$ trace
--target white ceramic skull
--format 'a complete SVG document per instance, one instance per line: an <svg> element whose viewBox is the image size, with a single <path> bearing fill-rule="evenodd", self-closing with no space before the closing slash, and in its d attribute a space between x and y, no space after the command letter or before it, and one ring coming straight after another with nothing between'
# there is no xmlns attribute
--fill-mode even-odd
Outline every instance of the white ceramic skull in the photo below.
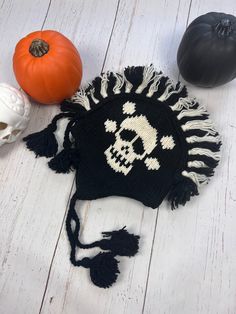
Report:
<svg viewBox="0 0 236 314"><path fill-rule="evenodd" d="M6 143L14 142L23 131L27 127L29 119L30 109L31 106L28 97L24 93L13 87L9 85L4 83L0 83L0 146Z"/></svg>
<svg viewBox="0 0 236 314"><path fill-rule="evenodd" d="M116 172L121 172L126 176L133 167L135 160L142 160L153 151L157 144L157 130L150 125L146 117L142 115L138 116L128 117L121 123L120 127L115 134L115 140L114 144L109 146L107 150L104 152L108 163ZM117 123L114 121L107 120L105 125L109 132L109 126L112 130L112 124ZM139 140L138 147L135 145Z"/></svg>

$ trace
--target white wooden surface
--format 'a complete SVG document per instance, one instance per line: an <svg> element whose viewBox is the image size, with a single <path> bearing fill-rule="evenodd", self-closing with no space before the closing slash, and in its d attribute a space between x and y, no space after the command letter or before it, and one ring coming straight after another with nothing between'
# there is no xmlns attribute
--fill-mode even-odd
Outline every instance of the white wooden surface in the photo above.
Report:
<svg viewBox="0 0 236 314"><path fill-rule="evenodd" d="M36 159L25 148L21 141L0 148L0 313L13 314L56 313L105 314L128 313L215 314L236 314L236 169L235 165L236 117L236 80L216 89L205 90L189 86L190 92L206 105L223 137L222 160L211 183L203 189L201 195L184 207L172 212L165 201L157 211L145 207L133 200L119 197L111 197L90 202L79 202L83 228L82 235L87 241L97 239L102 231L121 227L126 224L130 230L141 235L140 252L132 259L122 258L120 264L121 272L118 282L108 290L99 289L89 282L87 270L75 268L69 263L69 249L64 223L66 209L73 187L73 175L58 175L49 170L44 159ZM211 11L219 11L236 14L235 0L215 1L191 0L50 0L0 0L0 80L17 85L13 74L11 60L15 45L20 38L33 30L44 29L56 29L70 38L80 50L84 66L84 82L94 77L103 69L118 69L126 65L132 65L153 63L175 80L179 75L176 63L176 51L182 35L188 23L199 15ZM53 107L41 107L34 103L31 122L25 134L38 130L45 126L59 108Z"/></svg>

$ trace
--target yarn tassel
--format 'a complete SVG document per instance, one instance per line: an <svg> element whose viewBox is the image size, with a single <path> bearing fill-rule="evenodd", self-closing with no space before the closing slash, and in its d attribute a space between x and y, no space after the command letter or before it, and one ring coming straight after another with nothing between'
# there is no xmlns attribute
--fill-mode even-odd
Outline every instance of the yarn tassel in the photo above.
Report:
<svg viewBox="0 0 236 314"><path fill-rule="evenodd" d="M77 261L72 261L73 266L81 266L85 268L89 268L90 270L90 277L92 282L97 286L101 288L108 288L113 285L112 284L116 282L118 275L120 272L118 266L119 261L117 261L112 253L107 253L101 252L92 258L90 258L86 257L81 260Z"/></svg>
<svg viewBox="0 0 236 314"><path fill-rule="evenodd" d="M115 254L115 255L126 256L130 257L135 255L138 251L139 247L139 238L141 238L137 235L131 234L125 229L127 227L123 227L123 228L117 231L107 232L102 232L104 238L108 238L109 237L111 239L102 239L99 243L100 248L104 250L109 250Z"/></svg>
<svg viewBox="0 0 236 314"><path fill-rule="evenodd" d="M180 205L185 205L186 202L189 201L191 196L194 196L199 194L198 192L198 188L196 184L186 177L182 178L178 181L172 186L168 195L168 201L170 201L172 210L176 208Z"/></svg>
<svg viewBox="0 0 236 314"><path fill-rule="evenodd" d="M50 124L48 127L41 131L36 133L31 134L23 138L23 139L26 143L27 148L35 153L36 157L40 156L51 157L56 154L58 148L58 144L53 132L53 129Z"/></svg>
<svg viewBox="0 0 236 314"><path fill-rule="evenodd" d="M115 259L115 255L110 252L101 252L92 258L86 257L80 260L76 260L76 247L80 244L79 237L80 223L79 218L75 210L75 206L77 198L76 192L71 198L70 205L66 220L66 227L68 238L71 248L70 260L73 265L79 267L90 268L90 273L91 281L97 286L103 288L109 288L117 279L119 273L118 264L119 262Z"/></svg>
<svg viewBox="0 0 236 314"><path fill-rule="evenodd" d="M87 249L93 248L95 247L99 247L103 250L107 250L111 251L114 255L124 256L128 256L129 257L133 256L138 252L139 246L139 238L141 238L137 235L131 234L125 229L127 227L123 227L122 229L109 232L102 232L103 236L103 239L89 244L84 244L79 241L78 240L77 244L80 248Z"/></svg>
<svg viewBox="0 0 236 314"><path fill-rule="evenodd" d="M69 149L64 149L59 153L52 159L48 162L49 167L57 173L69 173L69 172L77 167L79 159L78 152L79 151L73 148L67 148Z"/></svg>
<svg viewBox="0 0 236 314"><path fill-rule="evenodd" d="M138 246L139 236L128 233L125 227L117 231L107 232L102 233L104 237L102 240L94 242L90 244L84 244L79 241L80 221L75 209L75 205L77 200L77 195L76 193L71 197L70 205L66 220L66 229L71 248L70 260L73 265L78 267L81 266L90 269L90 273L91 281L97 286L103 288L109 288L117 279L119 273L118 264L119 263L115 257L116 255L127 256L132 256L136 254L138 250ZM85 249L99 247L104 250L108 250L108 252L101 252L92 258L86 257L80 260L76 260L76 249L77 247Z"/></svg>

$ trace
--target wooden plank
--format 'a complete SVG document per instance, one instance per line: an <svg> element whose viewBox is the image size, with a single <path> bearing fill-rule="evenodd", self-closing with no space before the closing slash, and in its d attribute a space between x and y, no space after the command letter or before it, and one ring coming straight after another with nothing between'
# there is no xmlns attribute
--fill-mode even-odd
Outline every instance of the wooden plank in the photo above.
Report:
<svg viewBox="0 0 236 314"><path fill-rule="evenodd" d="M157 215L157 211L145 207L139 203L129 199L118 197L111 197L91 202L79 202L78 206L82 219L82 237L87 242L100 238L100 231L112 230L127 225L128 229L141 235L140 252L134 259L122 258L120 264L121 273L117 283L108 290L100 289L91 284L87 270L75 268L69 264L68 257L69 251L66 233L63 228L53 263L43 306L42 313L75 313L79 311L86 314L95 313L141 313L145 296L146 283ZM117 69L126 65L139 64L145 64L149 62L154 62L156 66L165 70L171 75L178 76L177 68L170 67L165 60L164 53L169 60L180 33L179 29L184 28L187 20L189 1L182 1L178 3L171 1L149 1L148 6L146 1L121 1L119 6L116 20L104 68L109 69ZM80 251L78 257L84 256L88 252ZM165 19L168 15L168 23ZM91 252L91 256L97 253Z"/></svg>
<svg viewBox="0 0 236 314"><path fill-rule="evenodd" d="M25 145L19 141L17 143L1 147L0 164L0 174L1 182L0 189L1 201L0 211L1 216L0 259L2 263L0 286L0 312L11 314L19 312L19 305L21 313L34 313L39 311L46 284L48 273L63 220L65 209L72 185L73 175L58 175L49 170L45 158L35 159L33 154L26 150ZM11 59L15 44L21 37L29 32L42 27L46 16L49 22L45 23L45 28L55 29L64 33L80 48L85 70L84 80L100 71L104 59L116 8L116 1L100 1L98 5L97 1L52 1L49 12L47 12L49 1L35 1L31 4L27 1L6 1L1 9L0 24L1 55L5 58L1 65L3 67L4 79L11 83L15 82L11 70ZM38 106L35 104L32 111L31 121L26 133L31 133L42 128L50 121L52 116L58 111L57 107ZM105 19L102 18L102 14L107 8L111 14ZM16 32L16 20L19 25Z"/></svg>
<svg viewBox="0 0 236 314"><path fill-rule="evenodd" d="M37 221L39 212L35 212L34 207L36 199L42 196L38 194L40 188L36 189L35 197L33 199L27 194L28 186L36 182L36 178L35 174L40 171L38 167L35 173L31 171L36 165L31 156L28 158L22 143L18 142L10 145L6 145L0 148L0 256L1 265L0 276L0 313L16 313L20 304L22 313L30 307L33 313L37 308L37 299L41 292L44 285L42 266L37 267L38 260L41 260L43 266L45 260L44 255L40 256L37 251L38 240L36 231L41 232L39 222L36 227L31 221ZM0 67L0 80L16 85L16 83L12 69L12 58L15 46L21 37L34 30L42 27L49 3L48 0L35 1L33 2L17 1L2 1L0 8L0 54L1 58ZM41 168L41 180L44 175L44 172ZM42 218L41 222L44 223Z"/></svg>
<svg viewBox="0 0 236 314"><path fill-rule="evenodd" d="M193 199L191 203L173 212L167 208L166 204L160 208L149 278L144 313L167 313L182 314L197 313L208 314L236 313L236 231L235 227L236 215L236 196L235 192L236 178L236 171L234 158L236 151L234 144L236 140L236 109L234 104L236 95L236 80L224 86L213 89L201 89L189 85L189 89L202 103L206 105L223 139L222 156L222 161L217 169L216 174L208 186L203 188L200 196ZM232 1L193 1L190 13L189 22L201 14L212 11L221 11L236 15L236 4ZM183 26L180 33L184 32Z"/></svg>

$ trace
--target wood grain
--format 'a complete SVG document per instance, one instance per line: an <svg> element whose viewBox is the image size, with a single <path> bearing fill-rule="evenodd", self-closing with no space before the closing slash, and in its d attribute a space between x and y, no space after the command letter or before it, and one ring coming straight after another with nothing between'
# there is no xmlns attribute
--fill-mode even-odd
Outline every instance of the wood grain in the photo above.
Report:
<svg viewBox="0 0 236 314"><path fill-rule="evenodd" d="M236 196L235 192L236 170L234 163L236 134L236 110L234 104L236 96L235 81L224 86L208 90L188 86L191 93L206 105L223 138L222 161L209 185L202 189L202 194L186 206L173 212L165 201L159 210L152 210L133 200L119 197L111 197L90 202L78 202L77 209L81 217L82 226L81 235L85 242L100 239L101 232L120 228L127 224L128 230L141 235L140 251L135 258L121 258L119 265L121 273L116 284L108 290L100 289L91 284L87 269L73 267L69 261L69 246L64 224L67 205L73 189L74 175L57 175L48 169L46 158L35 159L21 141L0 147L0 313L14 314L51 313L112 314L121 313L196 314L236 314ZM99 74L101 70L120 69L127 65L153 64L174 79L178 79L179 75L176 63L177 48L187 24L199 15L211 11L222 11L236 14L236 4L231 0L220 1L186 0L129 0L79 0L35 0L0 0L0 80L17 85L12 70L12 56L16 42L29 32L40 29L54 29L60 31L72 40L80 51L84 67L83 83ZM31 122L25 133L31 133L44 127L58 111L58 107L45 107L33 104ZM85 251L80 250L77 257L97 254L94 250Z"/></svg>
<svg viewBox="0 0 236 314"><path fill-rule="evenodd" d="M234 164L235 148L233 144L236 139L235 119L236 109L234 105L236 81L221 87L206 90L189 86L190 92L197 97L208 109L222 137L223 144L222 151L222 160L216 172L209 185L203 188L200 196L195 198L190 204L173 212L169 210L165 204L160 208L153 250L150 273L155 275L149 277L147 295L144 309L144 313L154 313L158 307L159 313L172 313L179 314L192 313L213 314L236 313L236 231L235 227L236 215L235 187L236 183L236 169ZM219 11L236 13L236 4L231 1L193 1L190 9L189 23L198 16L210 11Z"/></svg>
<svg viewBox="0 0 236 314"><path fill-rule="evenodd" d="M48 274L65 213L65 209L73 182L73 174L65 176L56 174L48 170L45 158L35 159L33 154L26 150L23 143L19 142L1 148L0 167L1 184L0 188L1 202L1 217L0 260L2 261L0 287L0 312L9 313L16 313L19 305L22 313L35 313L39 311L46 286ZM116 2L100 1L99 5L94 1L67 1L35 2L23 1L15 1L5 2L1 11L1 19L6 23L1 26L2 37L1 46L2 56L7 57L4 61L4 69L2 73L12 73L2 77L10 83L14 83L11 67L11 57L16 43L22 36L35 29L46 28L57 29L69 37L80 49L85 69L84 79L94 72L100 72L104 59L116 8ZM31 133L44 127L59 109L55 107L43 107L35 104L32 111L31 121L26 133ZM101 13L106 7L111 15L105 19L101 19ZM16 30L16 21L23 25ZM85 59L83 48L92 53L86 53ZM69 245L65 245L65 253L68 257L66 250ZM9 33L3 34L7 28Z"/></svg>
<svg viewBox="0 0 236 314"><path fill-rule="evenodd" d="M0 156L0 222L1 226L0 231L0 258L1 262L0 281L0 313L16 313L20 303L23 312L30 308L33 312L37 312L40 302L40 295L45 284L44 280L49 261L45 253L50 257L51 251L44 250L36 234L40 232L43 238L44 227L48 228L50 224L46 217L40 212L41 206L36 210L39 198L43 199L42 180L45 175L46 168L39 168L31 155L27 154L21 142L17 142L8 146L1 147ZM12 57L15 45L22 36L36 29L40 29L43 23L49 3L49 1L36 1L31 5L25 1L2 1L0 8L0 79L9 83L16 84L14 78L12 67ZM29 186L33 187L33 184L35 189L30 191ZM37 175L39 175L39 180L37 183ZM57 232L53 227L53 232ZM44 199L44 203L48 200ZM39 224L40 221L43 225Z"/></svg>
<svg viewBox="0 0 236 314"><path fill-rule="evenodd" d="M111 289L105 291L94 286L89 280L87 270L74 268L69 264L66 269L68 276L61 277L68 257L64 255L67 244L66 234L63 228L54 260L43 307L41 313L73 313L76 308L80 308L81 312L88 314L96 312L101 313L141 313L145 297L146 283L148 276L153 240L158 211L148 208L144 208L141 204L130 199L115 197L98 200L91 202L81 202L77 205L82 217L83 237L88 242L99 238L102 231L111 230L127 225L128 229L141 235L141 249L137 257L130 259L122 258L120 264L121 273L118 282ZM121 1L118 8L117 16L103 69L116 69L129 64L144 64L152 61L162 68L164 55L157 53L163 48L170 57L174 45L166 39L173 33L177 33L181 22L185 28L187 20L189 2L183 1L174 5L169 1L150 1L148 7L145 1ZM169 17L170 23L165 26L165 18L162 13L164 10ZM93 297L93 302L86 302L88 290ZM79 256L84 256L85 252L79 252ZM177 17L180 11L182 19ZM92 257L95 252L90 252ZM177 69L174 75L178 75Z"/></svg>

